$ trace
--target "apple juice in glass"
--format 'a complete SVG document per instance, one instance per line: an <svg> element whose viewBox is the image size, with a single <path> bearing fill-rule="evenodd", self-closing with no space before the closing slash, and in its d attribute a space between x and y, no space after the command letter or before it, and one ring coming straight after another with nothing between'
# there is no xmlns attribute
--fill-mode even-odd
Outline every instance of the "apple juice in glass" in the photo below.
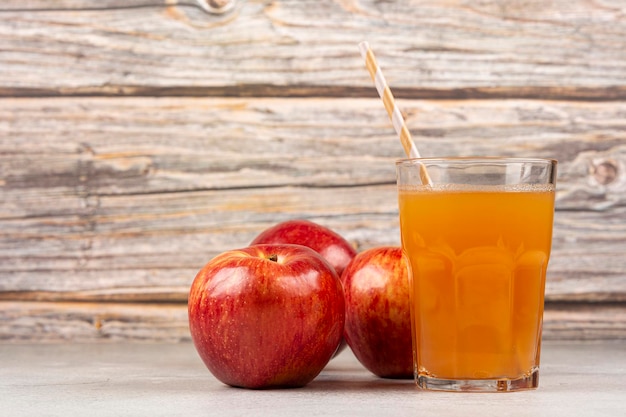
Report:
<svg viewBox="0 0 626 417"><path fill-rule="evenodd" d="M409 262L410 291L415 375L417 385L425 389L459 391L512 391L537 388L538 378L546 271L551 248L556 170L556 160L501 158L450 158L428 159L402 159L397 164L400 227L403 251Z"/></svg>

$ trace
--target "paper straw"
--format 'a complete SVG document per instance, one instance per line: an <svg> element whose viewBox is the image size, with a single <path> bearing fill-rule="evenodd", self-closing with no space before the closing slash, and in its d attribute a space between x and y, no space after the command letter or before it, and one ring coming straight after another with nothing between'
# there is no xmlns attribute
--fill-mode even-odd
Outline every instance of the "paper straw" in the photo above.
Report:
<svg viewBox="0 0 626 417"><path fill-rule="evenodd" d="M390 118L394 128L399 137L405 152L408 157L415 158L419 158L420 154L415 144L412 140L410 133L399 109L396 105L393 95L385 79L381 69L377 64L374 54L367 42L361 42L359 46L362 57L365 59L367 69L374 83L378 93Z"/></svg>
<svg viewBox="0 0 626 417"><path fill-rule="evenodd" d="M412 138L400 111L396 104L392 93L385 79L381 69L377 64L375 57L368 43L364 41L359 44L360 51L362 56L365 60L366 66L371 77L375 84L376 89L392 122L394 129L399 137L405 152L409 158L421 158L420 154ZM420 175L423 183L431 185L432 181L424 165L420 162Z"/></svg>

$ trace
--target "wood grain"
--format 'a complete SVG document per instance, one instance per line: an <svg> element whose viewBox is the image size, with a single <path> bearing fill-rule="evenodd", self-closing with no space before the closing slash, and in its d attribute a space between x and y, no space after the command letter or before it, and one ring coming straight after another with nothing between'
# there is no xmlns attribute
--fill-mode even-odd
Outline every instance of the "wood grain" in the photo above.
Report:
<svg viewBox="0 0 626 417"><path fill-rule="evenodd" d="M101 303L46 303L0 302L0 342L20 342L27 341L48 342L87 342L91 341L106 342L132 341L139 342L177 342L190 340L186 306L175 305L125 304Z"/></svg>
<svg viewBox="0 0 626 417"><path fill-rule="evenodd" d="M375 96L356 44L368 39L398 97L445 97L449 98L504 97L590 99L626 99L626 20L623 3L613 1L591 2L581 0L525 1L513 0L499 1L457 0L444 3L430 0L397 2L309 0L273 1L237 1L229 13L209 14L192 1L141 0L96 2L92 0L39 1L5 0L0 7L0 96L112 95L299 96Z"/></svg>
<svg viewBox="0 0 626 417"><path fill-rule="evenodd" d="M35 341L43 343L71 341L78 342L173 342L190 341L186 306L179 304L82 303L16 302L0 302L0 343L17 343L27 341ZM626 340L626 310L623 305L600 304L593 305L547 304L544 316L543 340Z"/></svg>
<svg viewBox="0 0 626 417"><path fill-rule="evenodd" d="M66 98L62 99L0 99L0 231L0 299L170 301L185 302L189 284L202 265L219 252L247 245L262 229L291 218L307 218L337 230L357 248L399 244L394 162L403 152L378 99L324 99ZM559 158L559 171L553 254L547 287L547 300L626 301L626 156L624 103L581 103L515 100L493 101L435 101L401 100L409 126L426 155L495 154Z"/></svg>
<svg viewBox="0 0 626 417"><path fill-rule="evenodd" d="M374 246L399 244L394 164L403 152L359 55L357 42L369 40L423 156L490 155L547 157L559 160L554 242L547 283L546 335L556 338L626 338L623 327L626 292L626 66L626 7L621 1L415 0L400 2L337 0L226 1L202 0L4 0L0 10L0 340L186 340L184 305L191 280L199 268L217 253L245 245L264 228L289 218L307 218L335 229L360 250Z"/></svg>
<svg viewBox="0 0 626 417"><path fill-rule="evenodd" d="M391 183L395 182L393 161L404 154L378 99L261 99L127 98L15 99L0 99L0 147L5 191L28 189L32 185L103 195L285 186L329 186ZM556 158L559 162L559 203L561 209L600 211L623 205L626 188L626 172L624 168L626 102L599 103L520 100L454 101L398 100L409 127L424 156L491 154Z"/></svg>

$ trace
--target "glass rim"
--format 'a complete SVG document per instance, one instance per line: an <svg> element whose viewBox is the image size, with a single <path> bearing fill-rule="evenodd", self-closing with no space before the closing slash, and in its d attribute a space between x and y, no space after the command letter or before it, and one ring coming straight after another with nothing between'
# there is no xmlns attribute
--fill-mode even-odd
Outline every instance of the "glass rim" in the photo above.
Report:
<svg viewBox="0 0 626 417"><path fill-rule="evenodd" d="M409 158L403 158L396 160L395 164L398 166L410 166L418 164L447 163L470 164L495 163L499 163L503 164L514 163L518 164L523 163L556 165L559 162L555 159L547 158L525 157L511 157L489 156L451 156L447 157L431 157Z"/></svg>

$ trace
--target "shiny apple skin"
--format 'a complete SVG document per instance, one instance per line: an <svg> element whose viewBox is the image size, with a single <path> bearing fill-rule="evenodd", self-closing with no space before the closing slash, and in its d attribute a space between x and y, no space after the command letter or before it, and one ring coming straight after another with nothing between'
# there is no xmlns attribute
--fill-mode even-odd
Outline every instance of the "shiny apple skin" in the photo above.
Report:
<svg viewBox="0 0 626 417"><path fill-rule="evenodd" d="M348 266L341 278L343 283L346 302L346 320L344 336L351 349L359 361L371 372L380 377L389 378L413 378L413 368L408 275L407 264L400 247L384 247L371 248L358 254Z"/></svg>
<svg viewBox="0 0 626 417"><path fill-rule="evenodd" d="M294 219L281 222L261 232L251 243L251 245L262 244L296 244L306 246L318 252L335 270L340 278L346 267L357 254L356 249L346 240L341 235L326 227L311 221L302 219ZM333 356L335 356L344 351L347 345L343 339Z"/></svg>
<svg viewBox="0 0 626 417"><path fill-rule="evenodd" d="M326 227L310 221L301 219L290 220L279 223L261 232L251 243L251 245L260 244L297 244L309 247L319 253L335 270L340 278L347 264L356 256L357 252L353 246L339 234Z"/></svg>
<svg viewBox="0 0 626 417"><path fill-rule="evenodd" d="M300 387L306 385L318 375L334 354L342 338L345 319L345 303L341 283L333 268L318 254L310 248L297 245L256 245L246 248L225 252L214 258L199 271L191 286L188 304L189 325L193 342L202 360L213 375L227 385L255 389L290 387ZM276 261L270 259L272 255L278 256Z"/></svg>

